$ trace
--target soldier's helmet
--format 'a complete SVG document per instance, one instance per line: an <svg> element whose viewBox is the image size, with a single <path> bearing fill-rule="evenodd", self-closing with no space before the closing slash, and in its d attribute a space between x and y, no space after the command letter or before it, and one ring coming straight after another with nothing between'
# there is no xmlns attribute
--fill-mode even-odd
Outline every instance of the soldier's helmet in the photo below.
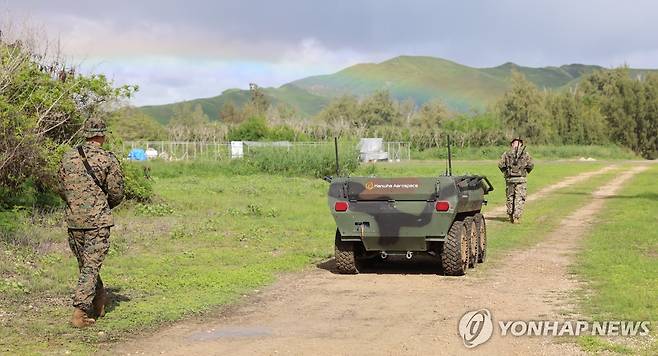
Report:
<svg viewBox="0 0 658 356"><path fill-rule="evenodd" d="M83 131L85 138L90 138L98 136L105 136L107 129L106 122L101 118L96 116L92 116L86 120L85 125L84 123Z"/></svg>
<svg viewBox="0 0 658 356"><path fill-rule="evenodd" d="M522 138L520 137L515 137L510 141L510 145L511 144L516 141L519 141L521 145L522 144L524 143Z"/></svg>

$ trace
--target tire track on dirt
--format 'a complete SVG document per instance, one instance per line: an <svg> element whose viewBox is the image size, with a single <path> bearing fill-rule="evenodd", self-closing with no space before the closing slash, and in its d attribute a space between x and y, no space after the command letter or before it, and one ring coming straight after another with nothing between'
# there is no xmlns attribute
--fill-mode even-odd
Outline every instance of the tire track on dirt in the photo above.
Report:
<svg viewBox="0 0 658 356"><path fill-rule="evenodd" d="M479 354L567 354L581 353L575 345L555 343L551 337L500 337L495 330L492 339L475 349L466 350L457 332L458 321L465 312L482 308L490 309L495 320L563 319L562 312L570 306L568 293L579 286L567 271L580 240L604 205L605 198L612 195L632 176L647 167L639 166L621 174L595 191L590 201L561 221L560 226L534 247L508 254L499 264L482 275L459 277L437 276L438 264L433 261L419 261L411 266L402 262L379 266L371 272L357 275L338 275L330 272L326 265L308 272L287 275L245 303L237 306L212 319L182 322L146 338L118 346L112 353L131 354L282 355L317 354L325 355L372 354L462 354L470 351Z"/></svg>

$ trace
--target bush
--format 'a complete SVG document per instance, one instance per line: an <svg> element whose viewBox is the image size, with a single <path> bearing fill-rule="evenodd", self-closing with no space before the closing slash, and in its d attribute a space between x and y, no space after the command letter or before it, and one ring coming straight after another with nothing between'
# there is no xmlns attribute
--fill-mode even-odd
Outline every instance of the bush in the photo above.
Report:
<svg viewBox="0 0 658 356"><path fill-rule="evenodd" d="M268 131L267 135L267 139L271 141L295 141L295 131L291 127L284 125L280 125L272 128Z"/></svg>
<svg viewBox="0 0 658 356"><path fill-rule="evenodd" d="M257 173L278 174L298 176L311 176L319 178L328 175L335 175L335 154L333 145L327 144L316 145L284 147L264 147L252 149L249 154L240 160L233 160L230 165L231 171L238 174L248 174ZM358 152L355 144L343 145L339 151L341 175L348 175L358 167Z"/></svg>
<svg viewBox="0 0 658 356"><path fill-rule="evenodd" d="M132 162L124 162L122 165L125 181L125 199L138 201L141 202L149 202L154 194L152 183L148 175L149 170L148 166Z"/></svg>
<svg viewBox="0 0 658 356"><path fill-rule="evenodd" d="M68 148L68 144L79 139L79 129L85 119L91 115L103 115L103 109L119 100L130 97L137 88L130 86L114 87L112 82L102 75L86 75L76 72L74 68L65 67L57 62L61 59L36 50L33 45L36 38L15 38L13 43L5 42L6 38L11 39L15 34L3 24L0 24L0 31L4 37L0 40L0 120L0 185L8 189L16 189L31 179L40 190L54 189L56 185L55 173L63 151Z"/></svg>
<svg viewBox="0 0 658 356"><path fill-rule="evenodd" d="M267 137L269 132L266 120L262 117L252 117L247 120L243 123L236 127L231 129L228 134L229 141L257 141Z"/></svg>

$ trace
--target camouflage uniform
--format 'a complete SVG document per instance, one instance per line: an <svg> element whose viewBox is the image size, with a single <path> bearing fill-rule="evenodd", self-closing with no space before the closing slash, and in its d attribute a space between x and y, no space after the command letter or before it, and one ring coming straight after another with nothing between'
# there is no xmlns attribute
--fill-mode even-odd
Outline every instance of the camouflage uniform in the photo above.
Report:
<svg viewBox="0 0 658 356"><path fill-rule="evenodd" d="M103 285L99 273L100 268L109 248L110 227L114 225L111 209L117 206L123 200L124 188L123 175L118 161L112 153L105 150L95 143L87 142L81 146L96 177L103 188L98 185L87 171L77 148L66 153L63 157L58 174L60 183L60 194L67 204L66 215L69 237L69 244L78 261L80 274L73 298L73 306L87 312L91 310L92 303L98 290L103 290ZM105 129L104 122L93 118L88 120L85 131L87 137L102 136Z"/></svg>
<svg viewBox="0 0 658 356"><path fill-rule="evenodd" d="M501 158L498 167L504 174L506 182L506 196L507 214L509 215L512 222L516 221L520 218L523 211L527 193L527 174L531 172L534 167L533 161L531 157L525 150L525 146L521 145L516 149L512 149L504 153Z"/></svg>

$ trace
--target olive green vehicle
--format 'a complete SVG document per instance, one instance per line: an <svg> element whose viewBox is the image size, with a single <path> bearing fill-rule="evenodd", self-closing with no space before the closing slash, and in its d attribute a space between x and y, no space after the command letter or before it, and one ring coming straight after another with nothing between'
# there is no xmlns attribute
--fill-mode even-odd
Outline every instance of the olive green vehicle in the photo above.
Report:
<svg viewBox="0 0 658 356"><path fill-rule="evenodd" d="M380 178L370 177L325 177L329 182L328 203L337 226L335 238L335 258L338 272L354 274L367 262L378 257L384 260L393 255L401 255L411 260L416 254L429 254L440 258L444 275L461 275L486 259L487 240L485 219L481 212L482 206L486 204L485 195L494 189L486 177L475 175L453 176L446 172L446 176L430 177Z"/></svg>

